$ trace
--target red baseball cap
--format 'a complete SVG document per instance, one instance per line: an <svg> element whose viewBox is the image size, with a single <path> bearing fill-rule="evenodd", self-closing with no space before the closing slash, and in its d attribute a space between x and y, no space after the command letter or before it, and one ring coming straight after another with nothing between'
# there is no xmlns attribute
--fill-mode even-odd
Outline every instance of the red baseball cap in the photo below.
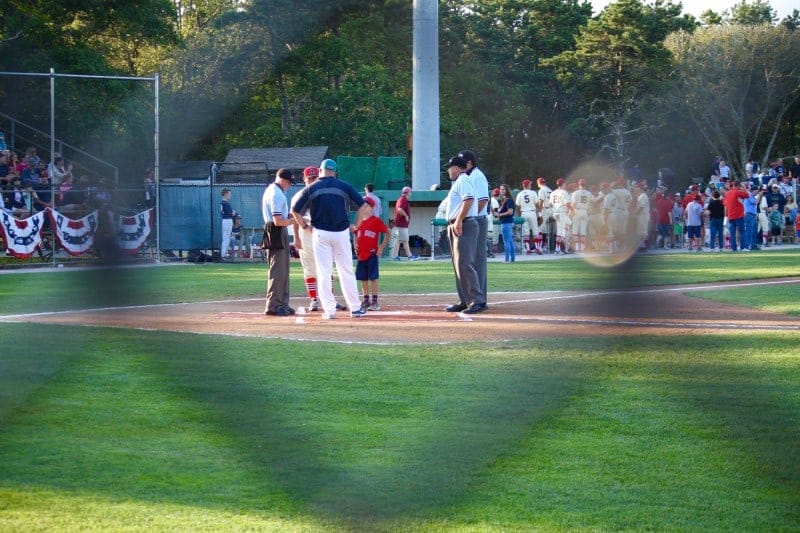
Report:
<svg viewBox="0 0 800 533"><path fill-rule="evenodd" d="M317 167L313 166L310 166L303 169L303 178L314 177L318 177L319 173L319 171Z"/></svg>
<svg viewBox="0 0 800 533"><path fill-rule="evenodd" d="M374 208L375 206L375 201L372 197L366 196L362 198L364 199L364 201L372 207Z"/></svg>
<svg viewBox="0 0 800 533"><path fill-rule="evenodd" d="M563 178L558 178L556 181L556 185L559 186L563 185L565 183L565 179Z"/></svg>
<svg viewBox="0 0 800 533"><path fill-rule="evenodd" d="M531 184L532 183L530 179L524 179L522 182L523 186L527 186Z"/></svg>
<svg viewBox="0 0 800 533"><path fill-rule="evenodd" d="M537 179L537 183L539 184L543 184L546 183L546 179L543 177L538 177Z"/></svg>

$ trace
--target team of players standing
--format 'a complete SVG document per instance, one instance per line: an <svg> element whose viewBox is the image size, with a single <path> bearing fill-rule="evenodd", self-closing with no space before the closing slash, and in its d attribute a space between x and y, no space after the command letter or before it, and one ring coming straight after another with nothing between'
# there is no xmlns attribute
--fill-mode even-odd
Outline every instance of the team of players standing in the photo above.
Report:
<svg viewBox="0 0 800 533"><path fill-rule="evenodd" d="M619 179L612 185L605 182L587 189L586 180L582 178L573 183L568 183L562 178L557 179L555 191L548 186L545 178L539 177L537 181L538 190L532 188L532 181L528 179L523 180L523 188L517 193L515 201L518 216L522 218L522 240L527 253L542 254L545 249L544 244L549 240L553 241L550 247L556 254L581 252L588 250L616 252L631 242L643 243L647 236L650 218L650 202L644 182L638 182L629 188L625 180Z"/></svg>

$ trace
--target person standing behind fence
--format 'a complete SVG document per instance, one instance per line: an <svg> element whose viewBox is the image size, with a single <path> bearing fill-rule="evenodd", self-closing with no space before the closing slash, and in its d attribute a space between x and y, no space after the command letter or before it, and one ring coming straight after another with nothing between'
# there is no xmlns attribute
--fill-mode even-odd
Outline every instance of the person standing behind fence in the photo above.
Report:
<svg viewBox="0 0 800 533"><path fill-rule="evenodd" d="M361 310L357 283L354 275L350 239L350 230L349 210L350 204L357 206L356 225L371 214L371 208L351 185L336 178L336 163L330 159L324 159L320 166L320 175L317 181L303 190L292 210L295 218L309 212L313 228L313 246L317 267L318 294L323 308L322 319L334 319L336 312L336 302L333 295L331 277L334 264L337 270L343 294L350 309L350 317L355 318L364 316L366 311Z"/></svg>
<svg viewBox="0 0 800 533"><path fill-rule="evenodd" d="M295 314L295 310L289 306L289 274L290 254L287 228L295 223L293 218L289 218L289 209L285 192L291 185L293 175L289 169L279 169L274 182L267 187L262 197L262 213L265 225L264 236L271 235L268 243L266 238L264 244L267 251L268 275L265 314L276 316L289 316Z"/></svg>
<svg viewBox="0 0 800 533"><path fill-rule="evenodd" d="M364 188L366 197L370 197L375 203L372 209L372 214L378 218L382 218L382 206L380 198L374 194L374 183L367 183Z"/></svg>
<svg viewBox="0 0 800 533"><path fill-rule="evenodd" d="M480 284L474 264L475 248L478 244L477 208L471 183L466 176L467 161L457 156L450 159L446 165L448 176L452 183L447 199L446 218L448 222L448 232L459 302L446 307L447 312L479 313L487 308L478 304L481 297Z"/></svg>
<svg viewBox="0 0 800 533"><path fill-rule="evenodd" d="M393 243L393 247L391 252L395 262L400 260L399 253L401 245L405 248L407 257L412 260L418 259L418 256L412 254L409 242L409 229L411 212L409 199L412 191L410 187L407 186L402 189L401 194L396 203L394 223L396 238Z"/></svg>
<svg viewBox="0 0 800 533"><path fill-rule="evenodd" d="M228 260L230 244L233 226L233 219L238 213L230 206L231 190L228 188L223 188L221 192L222 199L221 202L221 232L222 234L220 252L220 256L223 261Z"/></svg>

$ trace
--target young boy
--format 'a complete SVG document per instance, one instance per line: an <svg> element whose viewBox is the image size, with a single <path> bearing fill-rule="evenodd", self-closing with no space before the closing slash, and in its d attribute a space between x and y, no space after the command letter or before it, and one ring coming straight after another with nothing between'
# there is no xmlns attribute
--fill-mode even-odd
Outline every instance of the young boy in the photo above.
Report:
<svg viewBox="0 0 800 533"><path fill-rule="evenodd" d="M380 311L378 298L379 258L382 254L388 242L386 236L389 230L380 218L372 215L361 221L358 226L353 228L355 232L355 249L357 256L356 279L361 281L364 299L361 305L361 310ZM373 208L376 202L368 196L363 199ZM371 289L372 299L370 304L370 290Z"/></svg>

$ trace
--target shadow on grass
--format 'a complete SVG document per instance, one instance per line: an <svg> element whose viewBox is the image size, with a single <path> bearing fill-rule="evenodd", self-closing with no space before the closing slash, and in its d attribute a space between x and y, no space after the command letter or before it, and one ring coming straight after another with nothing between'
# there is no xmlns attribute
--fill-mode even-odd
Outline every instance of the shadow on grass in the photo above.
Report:
<svg viewBox="0 0 800 533"><path fill-rule="evenodd" d="M467 490L470 480L496 458L508 450L540 420L557 412L581 384L577 374L587 371L585 365L560 359L485 360L481 354L453 363L445 358L396 356L387 364L387 353L373 355L376 349L328 347L321 354L318 347L280 344L245 357L229 358L208 350L159 360L178 385L216 413L224 428L245 445L254 465L315 511L329 517L357 523L423 514L427 510L452 501ZM287 358L295 363L281 363L282 371L295 374L278 378L253 374L250 358ZM301 352L288 356L277 353L286 349Z"/></svg>
<svg viewBox="0 0 800 533"><path fill-rule="evenodd" d="M2 338L2 357L0 357L0 429L4 426L15 409L25 404L28 399L38 391L48 386L56 377L61 372L79 357L86 340L78 331L76 335L69 335L71 344L76 350L56 350L49 341L36 342L37 327L28 325L0 324L0 338ZM44 326L48 331L50 327Z"/></svg>
<svg viewBox="0 0 800 533"><path fill-rule="evenodd" d="M790 368L775 366L757 373L746 363L749 358L762 355L766 347L756 339L738 337L731 342L730 353L741 355L742 365L735 362L728 364L714 363L713 368L702 362L676 366L668 371L681 381L685 399L699 418L715 428L747 461L750 467L747 473L752 484L771 494L773 512L783 514L789 523L800 524L800 508L797 504L800 491L800 398L797 393L798 373L797 361L789 362ZM697 379L706 375L709 379Z"/></svg>

